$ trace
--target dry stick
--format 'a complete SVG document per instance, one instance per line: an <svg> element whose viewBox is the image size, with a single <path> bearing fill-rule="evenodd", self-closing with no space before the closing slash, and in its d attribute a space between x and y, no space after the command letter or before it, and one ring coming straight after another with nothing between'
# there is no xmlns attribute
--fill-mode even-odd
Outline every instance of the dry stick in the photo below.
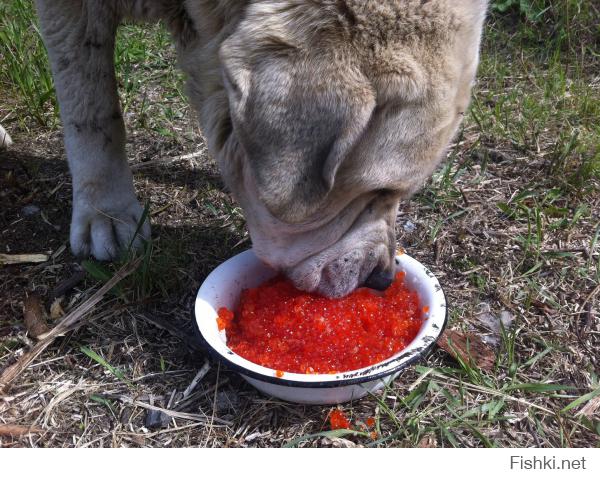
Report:
<svg viewBox="0 0 600 478"><path fill-rule="evenodd" d="M19 437L30 434L43 434L46 430L38 427L32 426L28 426L12 424L0 424L0 436L8 436Z"/></svg>
<svg viewBox="0 0 600 478"><path fill-rule="evenodd" d="M585 311L585 307L589 302L590 304L592 300L600 291L600 285L599 283L587 297L581 305L581 308L582 312Z"/></svg>
<svg viewBox="0 0 600 478"><path fill-rule="evenodd" d="M134 315L138 318L142 319L158 327L167 331L179 339L192 351L204 351L206 350L197 343L183 330L169 322L149 312L142 312L144 313Z"/></svg>
<svg viewBox="0 0 600 478"><path fill-rule="evenodd" d="M0 377L0 393L4 392L9 384L16 378L59 336L80 326L88 314L116 284L129 275L137 268L142 258L139 258L125 265L115 273L113 277L109 280L85 302L68 314L49 332L40 336L40 340L30 351L26 353L15 363L4 370Z"/></svg>
<svg viewBox="0 0 600 478"><path fill-rule="evenodd" d="M4 265L15 264L34 263L38 263L47 262L50 257L46 254L0 254L0 264Z"/></svg>
<svg viewBox="0 0 600 478"><path fill-rule="evenodd" d="M193 393L185 399L181 399L176 405L175 409L178 411L183 411L194 402L197 398L204 397L208 396L210 394L216 389L223 386L229 382L229 378L224 377L221 381L207 388L206 390Z"/></svg>
<svg viewBox="0 0 600 478"><path fill-rule="evenodd" d="M81 270L76 272L70 277L58 283L50 293L49 300L51 301L64 295L69 292L81 282L85 279L86 275L87 275L85 271Z"/></svg>
<svg viewBox="0 0 600 478"><path fill-rule="evenodd" d="M170 433L178 432L184 430L201 426L205 424L199 422L194 423L182 426L161 430L155 432L143 434L144 435L138 434L131 434L133 433L126 434L120 433L121 435L140 436L146 438L150 438L154 436Z"/></svg>
<svg viewBox="0 0 600 478"><path fill-rule="evenodd" d="M216 411L217 393L219 384L220 372L220 362L218 362L217 367L217 373L214 394L212 410L211 418L209 424L208 433L204 445L205 449L207 447L208 441L210 438L211 433L214 426L214 421L219 421L221 420L215 417Z"/></svg>
<svg viewBox="0 0 600 478"><path fill-rule="evenodd" d="M201 150L193 153L170 158L161 159L153 160L135 164L131 166L131 170L134 171L149 167L152 167L158 165L164 165L176 162L190 160L201 156L206 153L206 148Z"/></svg>
<svg viewBox="0 0 600 478"><path fill-rule="evenodd" d="M195 421L206 424L210 423L207 417L201 415L175 411L155 406L132 398L124 395L117 395L107 394L106 397L118 400L129 405L136 406L150 410L159 411L170 417ZM213 421L229 426L233 424L229 421L217 418L215 417Z"/></svg>
<svg viewBox="0 0 600 478"><path fill-rule="evenodd" d="M185 390L182 395L183 400L187 398L190 394L195 389L199 382L201 380L204 378L210 369L210 365L207 359L200 370L193 379L189 386Z"/></svg>
<svg viewBox="0 0 600 478"><path fill-rule="evenodd" d="M600 396L597 396L589 400L587 404L579 410L576 414L576 416L584 416L588 418L592 418L592 417L600 408Z"/></svg>

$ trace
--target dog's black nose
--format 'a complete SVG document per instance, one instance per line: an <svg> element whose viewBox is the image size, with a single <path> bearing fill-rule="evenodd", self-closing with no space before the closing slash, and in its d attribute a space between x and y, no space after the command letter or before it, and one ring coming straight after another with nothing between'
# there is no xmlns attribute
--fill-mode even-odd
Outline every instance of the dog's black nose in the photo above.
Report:
<svg viewBox="0 0 600 478"><path fill-rule="evenodd" d="M377 266L365 281L364 286L370 288L380 291L384 291L392 284L394 277L392 273L383 270Z"/></svg>

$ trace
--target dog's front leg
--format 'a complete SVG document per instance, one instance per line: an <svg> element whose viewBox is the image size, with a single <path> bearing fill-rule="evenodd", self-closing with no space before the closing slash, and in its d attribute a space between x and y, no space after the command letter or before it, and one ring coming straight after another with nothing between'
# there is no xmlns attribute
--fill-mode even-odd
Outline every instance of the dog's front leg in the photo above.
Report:
<svg viewBox="0 0 600 478"><path fill-rule="evenodd" d="M82 0L37 0L37 6L44 40L51 63L64 131L65 146L73 183L73 207L70 240L73 253L80 256L92 255L101 260L115 259L131 242L143 211L135 195L132 176L125 154L125 130L119 103L113 60L116 30L120 18L113 2L101 2ZM140 245L140 238L149 237L149 226L146 221L133 245Z"/></svg>

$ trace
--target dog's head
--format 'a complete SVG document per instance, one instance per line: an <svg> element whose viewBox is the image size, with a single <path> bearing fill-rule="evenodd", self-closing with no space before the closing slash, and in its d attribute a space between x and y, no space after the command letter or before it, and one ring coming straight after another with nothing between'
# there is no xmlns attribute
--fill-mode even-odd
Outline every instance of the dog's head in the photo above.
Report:
<svg viewBox="0 0 600 478"><path fill-rule="evenodd" d="M299 288L332 296L345 295L368 280L384 284L392 272L395 247L395 219L399 200L415 192L437 166L466 109L478 61L479 42L487 0L398 0L394 1L326 0L249 1L241 21L219 48L220 65L228 103L228 113L208 136L226 182L244 209L256 254L264 261L288 275Z"/></svg>

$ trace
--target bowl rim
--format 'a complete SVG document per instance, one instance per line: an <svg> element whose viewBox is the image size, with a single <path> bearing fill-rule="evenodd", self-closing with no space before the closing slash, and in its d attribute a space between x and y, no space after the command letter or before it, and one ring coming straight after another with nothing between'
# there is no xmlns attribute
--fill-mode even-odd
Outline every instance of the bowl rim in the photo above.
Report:
<svg viewBox="0 0 600 478"><path fill-rule="evenodd" d="M216 350L204 336L199 325L199 319L197 315L197 307L202 287L210 275L206 277L199 290L192 309L193 325L202 344L211 356L223 362L231 369L241 374L263 382L281 386L303 388L334 388L374 381L398 372L424 358L431 350L446 328L448 321L448 310L446 294L433 273L424 265L414 258L404 253L396 257L396 265L400 264L399 259L412 261L421 267L431 282L435 293L441 293L442 300L439 306L445 309L441 324L432 323L430 327L436 330L435 337L425 336L420 339L424 344L420 347L411 348L411 344L415 343L416 338L404 349L397 354L385 360L360 369L331 374L332 378L326 381L303 381L265 374L246 368L230 359L225 355ZM273 369L255 364L232 351L228 347L228 353L270 371L275 372ZM335 376L340 374L353 375L347 378ZM250 249L228 259L253 251ZM385 368L395 362L399 362L395 367ZM382 372L371 372L371 370L383 368ZM286 373L286 375L303 375L295 373Z"/></svg>

